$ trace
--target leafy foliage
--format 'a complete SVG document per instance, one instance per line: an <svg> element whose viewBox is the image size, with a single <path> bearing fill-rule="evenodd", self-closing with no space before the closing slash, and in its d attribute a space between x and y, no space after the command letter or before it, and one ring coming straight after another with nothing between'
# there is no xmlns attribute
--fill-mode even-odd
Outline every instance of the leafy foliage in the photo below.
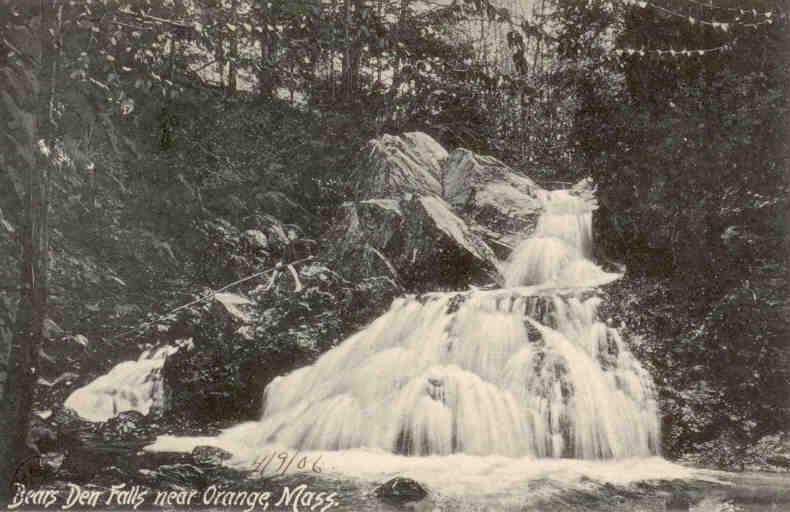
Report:
<svg viewBox="0 0 790 512"><path fill-rule="evenodd" d="M676 454L721 437L723 446L740 448L787 425L790 409L787 399L790 380L787 363L790 328L787 321L788 194L786 133L788 72L786 18L756 29L734 23L731 31L716 30L651 8L627 7L616 17L604 2L593 2L589 8L571 1L560 6L560 52L573 61L574 83L580 103L574 117L573 137L579 148L579 164L590 170L596 181L601 208L598 220L600 239L610 254L627 261L631 273L655 276L671 291L666 303L678 301L685 306L670 309L677 318L671 331L658 325L652 337L655 352L646 355L659 367L658 374L667 384L666 408L668 447ZM636 53L617 58L602 50L614 44L631 48L709 48L732 42L732 51L688 57L645 57ZM784 12L779 2L724 3L736 11L694 10L695 19L738 13L738 9ZM671 9L691 9L686 5L667 4Z"/></svg>

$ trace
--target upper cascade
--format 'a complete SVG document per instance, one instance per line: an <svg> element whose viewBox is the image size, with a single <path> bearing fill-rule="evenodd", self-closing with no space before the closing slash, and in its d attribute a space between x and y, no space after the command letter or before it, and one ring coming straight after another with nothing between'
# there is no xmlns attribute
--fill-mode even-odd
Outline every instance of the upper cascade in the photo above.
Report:
<svg viewBox="0 0 790 512"><path fill-rule="evenodd" d="M592 224L592 206L589 201L572 195L567 190L558 190L543 193L544 210L538 221L533 235L523 241L516 247L502 271L506 288L551 283L565 287L596 286L617 278L618 274L606 273L591 261L593 249Z"/></svg>

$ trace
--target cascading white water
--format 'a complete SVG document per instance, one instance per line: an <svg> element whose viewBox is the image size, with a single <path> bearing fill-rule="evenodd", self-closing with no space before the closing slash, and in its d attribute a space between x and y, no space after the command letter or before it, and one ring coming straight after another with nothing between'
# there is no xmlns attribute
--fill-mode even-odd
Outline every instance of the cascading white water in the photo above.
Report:
<svg viewBox="0 0 790 512"><path fill-rule="evenodd" d="M588 259L592 253L590 206L564 191L547 193L546 210L539 220L535 234L518 247L503 271L508 289L435 294L397 299L385 315L323 356L316 363L274 380L265 390L265 407L261 421L229 429L217 441L219 445L242 447L248 451L274 445L306 450L344 450L363 448L409 455L465 454L600 459L658 454L660 433L652 380L629 351L618 331L597 319L599 300L588 288L618 277L604 272ZM167 439L161 439L160 448L169 444Z"/></svg>
<svg viewBox="0 0 790 512"><path fill-rule="evenodd" d="M117 365L109 372L71 393L63 405L73 410L80 416L89 421L100 422L111 418L121 412L134 410L147 415L152 406L161 404L163 397L163 389L161 373L166 357L177 351L178 347L168 345L155 349L147 350L135 361L126 361Z"/></svg>
<svg viewBox="0 0 790 512"><path fill-rule="evenodd" d="M547 283L570 287L593 286L615 279L617 275L606 273L591 261L593 244L592 235L592 213L589 204L584 200L571 195L566 190L558 190L547 193L544 198L545 210L539 219L534 234L519 245L514 251L508 263L503 270L505 285L509 287Z"/></svg>

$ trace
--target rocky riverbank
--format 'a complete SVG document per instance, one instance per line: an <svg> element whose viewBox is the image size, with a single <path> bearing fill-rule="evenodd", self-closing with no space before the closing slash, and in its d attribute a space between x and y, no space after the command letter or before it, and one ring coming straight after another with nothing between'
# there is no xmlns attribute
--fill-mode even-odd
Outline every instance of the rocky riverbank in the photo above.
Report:
<svg viewBox="0 0 790 512"><path fill-rule="evenodd" d="M198 267L208 280L220 284L271 269L219 295L208 289L192 291L195 303L172 314L153 314L122 339L91 339L53 329L38 394L30 455L42 454L30 468L30 482L65 481L78 476L85 482L135 474L133 481L160 489L160 482L237 480L243 476L214 463L208 471L200 461L223 462L221 453L207 459L203 455L131 455L162 434L211 435L237 421L259 418L263 388L275 377L305 365L386 310L395 296L429 290L493 286L501 263L518 239L529 236L541 211L540 197L547 192L501 162L460 149L447 154L424 133L373 140L354 166L359 200L341 205L329 229L313 241L297 223L299 216L280 211L292 222L286 223L271 215L266 199L257 214L237 213L203 222L189 235L190 245L203 254ZM787 443L784 434L735 438L726 431L719 431L724 397L690 368L675 340L689 332L694 320L663 280L633 277L630 273L604 288L603 315L625 330L632 349L658 382L665 456L698 464L741 470L786 471ZM102 423L88 423L61 406L69 394L119 362L136 358L143 349L177 344L181 349L166 358L161 370L161 395L147 415L129 411ZM575 194L593 200L593 186L587 179L572 189ZM611 270L622 268L608 261Z"/></svg>

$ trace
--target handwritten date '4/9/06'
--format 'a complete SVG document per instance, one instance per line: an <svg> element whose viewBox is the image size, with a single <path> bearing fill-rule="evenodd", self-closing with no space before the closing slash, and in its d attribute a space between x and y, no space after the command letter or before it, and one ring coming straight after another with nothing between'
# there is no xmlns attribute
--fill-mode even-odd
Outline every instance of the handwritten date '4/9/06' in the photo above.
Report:
<svg viewBox="0 0 790 512"><path fill-rule="evenodd" d="M302 454L297 451L292 453L285 451L281 451L259 456L255 461L253 467L253 472L261 476L271 476L284 475L290 470L293 472L305 472L322 473L321 456L310 456Z"/></svg>

